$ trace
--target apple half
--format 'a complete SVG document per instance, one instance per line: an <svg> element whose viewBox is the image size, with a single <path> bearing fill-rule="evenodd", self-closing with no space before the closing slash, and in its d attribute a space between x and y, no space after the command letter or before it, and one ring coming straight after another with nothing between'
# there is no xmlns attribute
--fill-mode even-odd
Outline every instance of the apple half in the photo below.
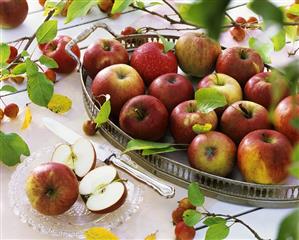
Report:
<svg viewBox="0 0 299 240"><path fill-rule="evenodd" d="M79 179L83 177L96 166L96 154L92 143L88 140L84 138L79 138L73 145L63 144L59 145L54 151L52 157L52 161L55 162L62 163L66 165L71 168Z"/></svg>
<svg viewBox="0 0 299 240"><path fill-rule="evenodd" d="M79 192L86 204L86 207L91 211L96 213L103 214L111 212L119 208L125 202L127 195L127 190L125 185L118 177L117 171L114 167L110 166L101 166L90 171L81 181L79 185Z"/></svg>

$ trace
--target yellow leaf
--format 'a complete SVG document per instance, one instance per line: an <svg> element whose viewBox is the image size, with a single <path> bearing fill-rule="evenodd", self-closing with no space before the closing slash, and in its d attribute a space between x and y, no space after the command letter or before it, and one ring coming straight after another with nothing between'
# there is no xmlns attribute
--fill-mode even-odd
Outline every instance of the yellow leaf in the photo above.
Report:
<svg viewBox="0 0 299 240"><path fill-rule="evenodd" d="M144 239L146 240L156 240L156 233L156 232L149 235Z"/></svg>
<svg viewBox="0 0 299 240"><path fill-rule="evenodd" d="M48 104L48 109L52 111L53 112L61 114L66 112L69 111L72 106L72 100L66 96L65 96L58 94L53 94L53 95L49 103Z"/></svg>
<svg viewBox="0 0 299 240"><path fill-rule="evenodd" d="M32 117L31 111L29 107L30 106L26 106L24 118L23 123L21 129L22 130L23 130L29 127L30 123L31 123Z"/></svg>
<svg viewBox="0 0 299 240"><path fill-rule="evenodd" d="M84 233L86 240L119 240L119 238L118 237L108 230L104 228L100 227L93 227L89 229Z"/></svg>

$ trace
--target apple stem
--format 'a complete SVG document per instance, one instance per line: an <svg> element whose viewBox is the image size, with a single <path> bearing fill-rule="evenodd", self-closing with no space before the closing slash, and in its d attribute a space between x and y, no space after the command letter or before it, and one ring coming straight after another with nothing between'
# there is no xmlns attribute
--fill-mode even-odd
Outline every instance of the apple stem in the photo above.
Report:
<svg viewBox="0 0 299 240"><path fill-rule="evenodd" d="M249 119L250 117L251 119L252 115L242 104L239 104L239 108L240 108L242 113L243 113L245 117Z"/></svg>
<svg viewBox="0 0 299 240"><path fill-rule="evenodd" d="M137 108L135 108L134 111L137 115L138 120L143 120L145 116L144 115L142 111L141 111Z"/></svg>

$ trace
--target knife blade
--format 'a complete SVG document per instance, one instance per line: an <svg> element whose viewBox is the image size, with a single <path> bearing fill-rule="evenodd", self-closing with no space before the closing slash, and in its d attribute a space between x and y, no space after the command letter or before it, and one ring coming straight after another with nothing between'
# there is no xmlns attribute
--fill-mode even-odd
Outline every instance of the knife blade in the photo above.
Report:
<svg viewBox="0 0 299 240"><path fill-rule="evenodd" d="M171 186L164 183L159 179L155 177L151 174L144 170L137 167L133 166L120 158L117 153L110 149L106 149L95 142L91 141L94 146L98 161L99 160L104 162L107 164L111 163L116 166L123 170L132 176L136 178L154 189L161 195L167 198L172 198L175 193L175 189ZM79 138L83 137L75 132L61 123L55 120L50 118L45 117L42 119L44 124L49 130L62 139L70 144L74 144ZM100 156L106 156L101 159L98 158Z"/></svg>

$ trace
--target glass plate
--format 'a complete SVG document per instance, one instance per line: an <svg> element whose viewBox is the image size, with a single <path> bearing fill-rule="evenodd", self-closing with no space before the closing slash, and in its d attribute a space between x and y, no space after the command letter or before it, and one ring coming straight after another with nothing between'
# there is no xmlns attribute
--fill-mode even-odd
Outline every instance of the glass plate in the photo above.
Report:
<svg viewBox="0 0 299 240"><path fill-rule="evenodd" d="M23 223L26 223L34 229L44 234L46 234L61 238L71 238L84 239L84 231L94 226L104 227L111 230L128 220L131 216L134 213L138 210L139 206L143 199L142 195L143 191L139 182L129 175L121 171L119 171L120 178L127 179L126 185L128 192L127 198L124 204L116 210L107 214L96 214L89 211L80 197L78 199L72 207L66 213L56 216L46 216L41 214L31 207L25 192L25 182L30 173L36 166L49 161L55 148L53 147L48 147L33 153L20 164L18 166L12 176L9 183L9 200L15 214L20 218ZM103 165L103 162L98 162L97 165Z"/></svg>

